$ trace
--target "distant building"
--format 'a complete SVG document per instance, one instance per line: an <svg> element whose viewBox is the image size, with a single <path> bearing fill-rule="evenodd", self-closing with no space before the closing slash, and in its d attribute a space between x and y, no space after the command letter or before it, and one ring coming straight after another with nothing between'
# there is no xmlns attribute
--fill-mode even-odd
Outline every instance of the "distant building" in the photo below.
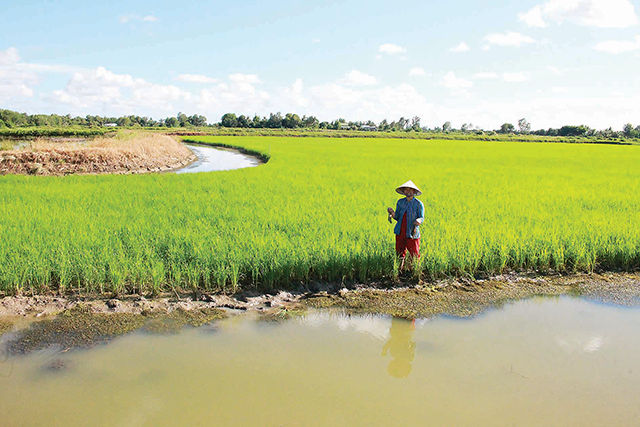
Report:
<svg viewBox="0 0 640 427"><path fill-rule="evenodd" d="M106 123L102 125L105 127L115 127L119 126L115 123Z"/></svg>
<svg viewBox="0 0 640 427"><path fill-rule="evenodd" d="M360 128L361 130L366 131L377 131L377 127L376 126L368 125L362 125Z"/></svg>
<svg viewBox="0 0 640 427"><path fill-rule="evenodd" d="M341 124L340 127L341 130L346 130L350 129L350 126L347 124Z"/></svg>

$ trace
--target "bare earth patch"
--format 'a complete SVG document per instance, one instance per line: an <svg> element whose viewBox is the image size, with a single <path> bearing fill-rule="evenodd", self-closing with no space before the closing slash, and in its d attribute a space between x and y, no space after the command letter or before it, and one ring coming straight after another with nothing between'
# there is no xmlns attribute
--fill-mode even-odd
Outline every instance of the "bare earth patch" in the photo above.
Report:
<svg viewBox="0 0 640 427"><path fill-rule="evenodd" d="M22 148L0 152L0 174L51 175L115 173L141 173L176 169L195 160L195 155L186 147L167 135L145 133L126 133L114 138L101 137L92 140L76 139L65 139L51 140L41 139L25 144Z"/></svg>

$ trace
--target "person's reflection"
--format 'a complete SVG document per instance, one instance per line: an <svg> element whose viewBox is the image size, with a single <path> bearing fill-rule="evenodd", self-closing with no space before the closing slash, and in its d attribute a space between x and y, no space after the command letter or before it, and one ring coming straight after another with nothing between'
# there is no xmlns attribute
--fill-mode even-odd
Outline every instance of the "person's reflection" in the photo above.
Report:
<svg viewBox="0 0 640 427"><path fill-rule="evenodd" d="M416 344L413 340L413 333L415 329L415 319L409 321L404 319L393 317L389 331L390 338L384 345L382 351L382 356L385 357L389 351L393 359L389 362L388 369L388 373L392 376L398 378L406 378L410 373L412 368L411 364L415 357Z"/></svg>

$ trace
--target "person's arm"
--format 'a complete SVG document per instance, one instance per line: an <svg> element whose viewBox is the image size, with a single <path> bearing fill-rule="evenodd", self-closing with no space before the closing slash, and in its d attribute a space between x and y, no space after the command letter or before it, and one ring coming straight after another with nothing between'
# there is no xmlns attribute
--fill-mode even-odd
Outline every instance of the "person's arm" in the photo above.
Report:
<svg viewBox="0 0 640 427"><path fill-rule="evenodd" d="M396 205L396 210L394 211L390 206L387 210L389 214L394 220L398 221L397 214L396 216L398 209L399 211L399 205L400 201L399 199Z"/></svg>
<svg viewBox="0 0 640 427"><path fill-rule="evenodd" d="M419 201L418 216L414 222L414 226L418 226L422 224L424 220L424 205L423 203Z"/></svg>

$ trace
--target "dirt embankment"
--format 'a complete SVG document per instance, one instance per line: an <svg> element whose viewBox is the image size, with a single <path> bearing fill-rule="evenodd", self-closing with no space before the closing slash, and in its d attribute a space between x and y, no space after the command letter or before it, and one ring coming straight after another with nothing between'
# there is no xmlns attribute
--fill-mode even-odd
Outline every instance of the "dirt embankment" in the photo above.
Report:
<svg viewBox="0 0 640 427"><path fill-rule="evenodd" d="M332 284L312 286L313 291L287 292L282 291L271 294L245 292L231 296L203 293L196 296L192 294L166 294L151 298L138 295L130 295L114 298L103 295L72 295L8 296L0 299L0 320L17 316L44 316L53 315L80 305L90 313L166 314L178 310L195 310L219 308L258 312L274 319L286 318L310 308L324 308L333 307L355 312L386 314L406 318L429 317L442 314L464 317L472 316L492 307L498 307L509 301L537 296L549 296L570 295L603 302L627 306L640 306L640 273L611 273L548 276L502 275L485 280L467 281L454 280L423 284L397 283L358 285L349 290Z"/></svg>
<svg viewBox="0 0 640 427"><path fill-rule="evenodd" d="M195 160L195 156L188 148L169 136L157 134L143 134L129 133L113 138L97 138L93 140L73 139L51 140L39 139L26 144L22 148L0 152L0 174L51 175L115 173L118 174L141 173L176 169Z"/></svg>

